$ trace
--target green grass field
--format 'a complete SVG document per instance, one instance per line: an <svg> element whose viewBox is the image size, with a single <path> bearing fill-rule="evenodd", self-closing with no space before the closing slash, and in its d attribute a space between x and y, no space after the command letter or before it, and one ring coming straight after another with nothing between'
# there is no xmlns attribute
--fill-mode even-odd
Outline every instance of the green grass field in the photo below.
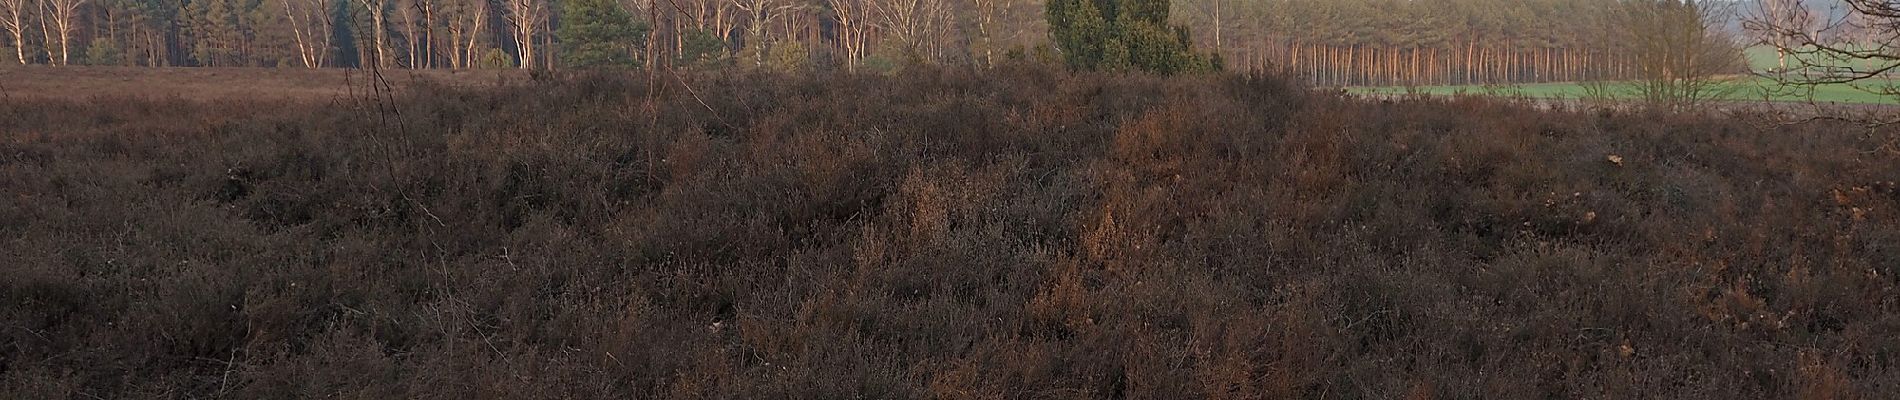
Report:
<svg viewBox="0 0 1900 400"><path fill-rule="evenodd" d="M1900 80L1869 81L1852 84L1833 84L1810 87L1794 87L1781 85L1772 79L1749 76L1738 76L1725 84L1722 100L1745 101L1815 102L1849 104L1900 104L1900 98L1882 92L1900 89ZM1442 96L1461 95L1478 95L1548 99L1579 99L1600 96L1622 99L1639 97L1635 82L1603 82L1599 83L1563 82L1550 83L1499 85L1469 85L1402 87L1363 87L1346 89L1353 93L1386 95L1417 94ZM1752 71L1770 71L1779 66L1778 55L1772 46L1755 46L1745 50L1744 55ZM1826 65L1848 66L1849 61L1837 61Z"/></svg>
<svg viewBox="0 0 1900 400"><path fill-rule="evenodd" d="M1892 62L1857 60L1850 60L1839 58L1824 58L1811 55L1790 55L1787 61L1790 68L1798 68L1802 63L1800 58L1805 58L1810 66L1832 67L1851 67L1864 70L1889 64ZM1758 45L1750 47L1744 50L1744 56L1752 71L1773 71L1781 66L1780 56L1773 46ZM1860 50L1859 46L1850 46L1846 47Z"/></svg>
<svg viewBox="0 0 1900 400"><path fill-rule="evenodd" d="M1900 85L1900 82L1892 81L1823 85L1810 88L1782 86L1771 79L1754 77L1739 77L1724 84L1722 99L1734 101L1768 101L1840 103L1853 104L1900 104L1900 99L1879 92L1882 86ZM1557 99L1561 98L1576 99L1604 96L1611 98L1633 98L1638 96L1636 84L1631 82L1586 83L1569 82L1530 84L1352 88L1347 90L1352 93L1395 95L1400 94L1449 95L1481 95Z"/></svg>

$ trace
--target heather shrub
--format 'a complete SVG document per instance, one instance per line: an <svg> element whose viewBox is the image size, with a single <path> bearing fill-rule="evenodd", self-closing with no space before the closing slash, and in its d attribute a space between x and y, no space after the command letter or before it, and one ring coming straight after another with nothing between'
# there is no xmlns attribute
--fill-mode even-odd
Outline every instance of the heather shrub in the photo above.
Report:
<svg viewBox="0 0 1900 400"><path fill-rule="evenodd" d="M681 398L1514 398L1537 397L1810 398L1878 397L1900 383L1900 319L1891 302L1900 292L1900 156L1887 147L1893 131L1832 122L1780 125L1743 117L1545 110L1475 98L1364 101L1309 91L1266 76L1147 77L1072 73L1007 62L985 75L917 66L898 76L716 72L647 83L640 75L597 73L478 88L420 84L323 101L210 102L117 96L0 102L0 292L0 397Z"/></svg>

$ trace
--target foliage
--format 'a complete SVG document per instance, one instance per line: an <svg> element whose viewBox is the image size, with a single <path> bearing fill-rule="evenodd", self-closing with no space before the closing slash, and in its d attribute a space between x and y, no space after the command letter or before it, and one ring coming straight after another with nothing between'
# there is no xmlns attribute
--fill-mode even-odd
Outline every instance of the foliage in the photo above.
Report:
<svg viewBox="0 0 1900 400"><path fill-rule="evenodd" d="M563 61L567 66L578 68L601 67L629 67L635 64L634 55L642 46L649 29L644 22L637 22L614 0L565 0L561 2L563 9L563 21L557 34L562 41Z"/></svg>
<svg viewBox="0 0 1900 400"><path fill-rule="evenodd" d="M486 69L514 69L517 65L514 56L507 52L499 48L491 48L484 52L482 57L477 61L477 68Z"/></svg>
<svg viewBox="0 0 1900 400"><path fill-rule="evenodd" d="M961 68L921 69L902 75L691 75L681 78L695 90L621 76L465 89L403 86L380 114L333 100L194 102L157 98L10 99L0 113L0 146L0 398L1521 398L1869 398L1897 392L1900 340L1900 162L1891 131L1829 121L1780 126L1738 115L1542 111L1482 99L1354 101L1263 78L1070 75L1007 64L980 76Z"/></svg>
<svg viewBox="0 0 1900 400"><path fill-rule="evenodd" d="M787 41L774 44L768 51L766 66L774 71L785 73L796 73L808 71L811 65L811 55L804 43L800 41Z"/></svg>
<svg viewBox="0 0 1900 400"><path fill-rule="evenodd" d="M1040 44L1031 49L1032 60L1038 63L1050 65L1055 65L1060 64L1062 60L1058 53L1053 47L1046 44Z"/></svg>
<svg viewBox="0 0 1900 400"><path fill-rule="evenodd" d="M1215 58L1194 53L1186 26L1169 26L1170 1L1166 0L1049 0L1045 8L1052 39L1061 49L1064 59L1071 68L1092 71L1113 71L1136 70L1164 74L1215 70L1220 67Z"/></svg>
<svg viewBox="0 0 1900 400"><path fill-rule="evenodd" d="M334 54L335 60L330 64L339 67L353 68L362 66L358 51L354 30L349 22L353 13L350 8L352 1L336 1L331 17L335 22L330 33L332 44L335 48Z"/></svg>
<svg viewBox="0 0 1900 400"><path fill-rule="evenodd" d="M248 21L242 0L204 0L189 2L184 11L186 18L186 28L194 41L191 45L191 58L201 65L214 66L245 66L247 61L238 47L230 45L243 41L248 30Z"/></svg>
<svg viewBox="0 0 1900 400"><path fill-rule="evenodd" d="M1619 33L1613 12L1624 0L1173 0L1078 0L1042 1L1012 0L840 1L769 0L757 15L739 16L730 0L679 0L677 36L656 41L680 45L663 53L714 60L741 55L751 64L763 64L773 42L802 40L812 54L847 56L818 58L812 69L857 67L858 57L908 49L914 53L891 59L895 64L917 60L935 63L989 62L1006 49L1052 42L1065 46L1057 55L1099 70L1246 69L1298 74L1317 85L1335 86L1570 81L1632 78L1615 50L1621 41L1603 39ZM77 43L113 41L128 61L140 64L190 66L259 66L312 58L326 66L360 66L361 55L374 53L374 41L425 49L386 49L431 60L406 60L408 65L477 66L485 48L521 49L511 34L507 7L487 2L370 1L384 7L374 11L358 0L91 0L82 9ZM543 25L557 30L536 32L534 40L597 43L555 48L587 54L582 63L633 64L646 40L554 38L562 27L606 27L607 36L619 36L624 25L567 21L595 14L548 11ZM314 56L297 45L299 38L332 43ZM300 11L301 19L285 15L290 4L329 8L330 12ZM794 36L792 27L810 27L825 40ZM1219 46L1205 55L1194 54L1193 44ZM607 1L563 5L606 9ZM41 32L37 18L27 18L28 32ZM389 18L376 27L372 11L384 12ZM327 25L329 32L293 32L297 27L320 30ZM28 46L39 46L40 35L28 35ZM754 17L770 28L751 30ZM648 34L648 27L636 26L637 36ZM739 32L763 36L740 40ZM614 50L624 45L627 58Z"/></svg>
<svg viewBox="0 0 1900 400"><path fill-rule="evenodd" d="M888 75L896 73L902 70L906 65L901 61L904 56L894 49L889 51L880 51L869 55L860 61L860 71L876 74Z"/></svg>
<svg viewBox="0 0 1900 400"><path fill-rule="evenodd" d="M96 40L87 47L84 58L85 65L96 65L109 66L120 65L124 62L123 53L112 41Z"/></svg>
<svg viewBox="0 0 1900 400"><path fill-rule="evenodd" d="M694 30L685 34L678 61L683 64L692 65L707 68L714 68L727 65L732 61L728 47L725 41L712 32L705 30Z"/></svg>

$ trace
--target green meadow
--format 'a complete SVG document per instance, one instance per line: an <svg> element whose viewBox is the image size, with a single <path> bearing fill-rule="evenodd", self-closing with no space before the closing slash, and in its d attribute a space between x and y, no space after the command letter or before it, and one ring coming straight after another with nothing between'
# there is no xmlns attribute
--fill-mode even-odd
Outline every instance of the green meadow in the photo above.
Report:
<svg viewBox="0 0 1900 400"><path fill-rule="evenodd" d="M1900 98L1886 93L1891 91L1900 92L1900 81L1889 79L1863 81L1849 84L1834 84L1807 86L1784 85L1771 78L1745 75L1738 75L1725 80L1719 85L1720 99L1734 101L1814 102L1848 104L1900 104ZM1392 95L1412 94L1442 96L1473 95L1551 99L1580 99L1593 98L1628 99L1640 96L1637 82L1561 82L1549 83L1497 85L1465 85L1398 87L1369 87L1347 88L1348 92L1363 94ZM1747 49L1744 53L1753 71L1771 71L1779 65L1778 55L1772 47L1758 46ZM1846 65L1849 61L1836 60L1826 65Z"/></svg>
<svg viewBox="0 0 1900 400"><path fill-rule="evenodd" d="M1734 101L1814 102L1856 104L1900 104L1900 99L1881 93L1886 88L1894 87L1895 81L1866 82L1851 84L1832 84L1807 87L1782 85L1769 78L1743 76L1730 79L1720 84L1720 99ZM1394 95L1411 94L1446 96L1463 95L1565 99L1603 98L1618 99L1636 98L1640 95L1637 82L1565 82L1509 85L1476 85L1348 88L1349 93Z"/></svg>
<svg viewBox="0 0 1900 400"><path fill-rule="evenodd" d="M1868 60L1852 60L1836 57L1821 57L1810 54L1805 54L1801 51L1795 51L1788 55L1787 62L1790 68L1798 68L1805 60L1807 65L1823 67L1853 67L1864 70L1891 64L1891 61ZM1773 71L1781 66L1781 56L1773 46L1751 46L1743 51L1744 56L1752 71ZM1861 46L1846 46L1852 48L1859 50Z"/></svg>

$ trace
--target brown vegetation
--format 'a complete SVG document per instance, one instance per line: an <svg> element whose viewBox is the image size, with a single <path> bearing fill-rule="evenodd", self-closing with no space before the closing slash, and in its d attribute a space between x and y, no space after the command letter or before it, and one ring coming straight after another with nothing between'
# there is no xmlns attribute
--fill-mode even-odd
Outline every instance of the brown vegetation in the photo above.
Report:
<svg viewBox="0 0 1900 400"><path fill-rule="evenodd" d="M401 97L340 99L324 107L287 107L275 101L198 103L110 97L0 101L0 391L0 398L1184 398L1859 398L1900 392L1900 162L1877 133L1822 122L1767 130L1736 118L1534 110L1481 99L1357 102L1260 78L1084 76L1005 66L992 76L915 70L905 76L689 76L696 92L667 84L650 104L646 82L603 76L488 89L423 86Z"/></svg>

